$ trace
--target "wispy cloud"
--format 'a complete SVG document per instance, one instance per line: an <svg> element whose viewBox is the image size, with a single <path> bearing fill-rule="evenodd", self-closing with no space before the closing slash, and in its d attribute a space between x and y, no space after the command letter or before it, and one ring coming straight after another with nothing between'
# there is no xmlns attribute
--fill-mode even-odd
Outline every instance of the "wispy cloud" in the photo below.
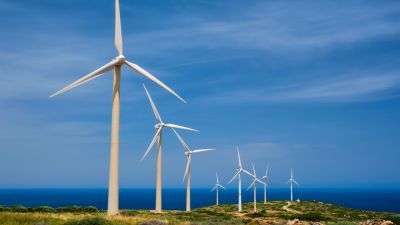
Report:
<svg viewBox="0 0 400 225"><path fill-rule="evenodd" d="M259 50L293 54L295 52L302 51L319 50L343 44L350 44L382 37L400 32L399 21L391 19L399 9L399 6L385 5L363 4L357 1L339 2L319 1L317 2L293 2L289 5L282 2L255 3L253 7L249 7L242 10L236 9L231 11L223 12L225 16L212 19L205 19L201 17L196 17L188 20L187 16L174 18L174 26L162 28L156 31L146 32L138 32L128 37L129 43L136 46L152 46L151 51L147 48L139 52L146 54L150 54L173 50L181 50L192 48L221 49L225 48ZM343 7L337 7L338 3Z"/></svg>
<svg viewBox="0 0 400 225"><path fill-rule="evenodd" d="M221 96L211 97L219 103L242 103L246 102L251 103L257 102L261 103L300 102L308 102L312 101L317 102L344 102L367 101L371 101L394 97L393 89L394 90L400 87L400 75L382 75L380 76L365 76L351 77L333 80L334 79L327 79L314 82L298 84L287 87L276 87L272 89L265 88L261 89L242 90L219 95Z"/></svg>

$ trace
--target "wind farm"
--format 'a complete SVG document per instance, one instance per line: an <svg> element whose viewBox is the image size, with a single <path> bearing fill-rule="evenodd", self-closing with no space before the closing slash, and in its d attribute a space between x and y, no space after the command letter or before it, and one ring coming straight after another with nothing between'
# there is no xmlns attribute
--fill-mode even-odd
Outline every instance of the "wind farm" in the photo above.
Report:
<svg viewBox="0 0 400 225"><path fill-rule="evenodd" d="M400 225L400 181L397 177L400 139L399 113L400 71L397 60L400 56L398 16L399 3L347 1L334 3L326 1L292 2L267 0L219 2L210 0L168 1L105 0L101 1L56 1L2 0L0 4L0 69L0 225L283 225Z"/></svg>

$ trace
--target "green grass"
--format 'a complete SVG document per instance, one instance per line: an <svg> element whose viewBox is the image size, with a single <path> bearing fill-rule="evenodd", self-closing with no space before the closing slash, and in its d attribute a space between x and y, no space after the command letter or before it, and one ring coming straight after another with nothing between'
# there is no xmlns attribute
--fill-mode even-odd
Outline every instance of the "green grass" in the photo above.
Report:
<svg viewBox="0 0 400 225"><path fill-rule="evenodd" d="M225 225L259 224L260 222L271 224L285 224L289 220L298 219L302 221L315 222L322 221L330 225L352 225L369 220L377 220L375 221L390 220L396 224L400 225L400 215L391 213L373 212L351 209L324 203L314 202L293 202L289 208L296 211L286 211L281 208L288 204L283 201L273 201L266 204L257 203L258 212L253 212L253 203L247 203L243 204L243 212L237 213L237 205L224 205L200 208L189 212L170 210L157 215L147 210L123 210L119 216L113 217L107 217L105 211L99 211L93 207L82 208L77 206L66 207L54 209L50 207L44 207L28 208L21 206L17 206L9 208L0 206L0 225L143 225L187 225L191 224L196 225Z"/></svg>

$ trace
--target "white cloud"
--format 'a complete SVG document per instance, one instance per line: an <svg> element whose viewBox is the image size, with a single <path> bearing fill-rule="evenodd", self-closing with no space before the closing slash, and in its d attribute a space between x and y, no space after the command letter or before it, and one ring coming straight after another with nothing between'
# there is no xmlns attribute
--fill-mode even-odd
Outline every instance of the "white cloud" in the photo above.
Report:
<svg viewBox="0 0 400 225"><path fill-rule="evenodd" d="M182 50L193 48L218 49L226 48L258 50L265 50L277 53L305 53L302 51L319 50L343 44L350 44L400 33L399 21L391 18L399 7L382 5L366 4L356 1L338 4L337 2L319 1L310 3L296 2L290 4L275 2L256 4L252 7L244 8L239 11L224 12L224 16L218 17L218 19L203 19L200 15L193 19L188 19L186 13L183 18L174 17L174 26L148 32L139 32L127 37L129 44L139 47L140 54L160 54L160 52Z"/></svg>
<svg viewBox="0 0 400 225"><path fill-rule="evenodd" d="M374 76L350 76L335 80L329 79L322 80L315 82L304 83L293 85L289 87L285 87L270 89L260 89L242 90L219 95L212 97L215 100L220 103L241 103L246 102L250 103L255 102L263 103L296 102L314 101L321 102L343 102L366 101L371 101L393 97L392 91L399 87L400 83L400 75L388 75Z"/></svg>

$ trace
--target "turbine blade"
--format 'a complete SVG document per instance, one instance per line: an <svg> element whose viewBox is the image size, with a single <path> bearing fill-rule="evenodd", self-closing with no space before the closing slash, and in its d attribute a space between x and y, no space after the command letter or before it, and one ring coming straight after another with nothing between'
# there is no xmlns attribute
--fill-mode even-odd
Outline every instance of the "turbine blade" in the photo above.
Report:
<svg viewBox="0 0 400 225"><path fill-rule="evenodd" d="M199 132L198 130L187 127L182 126L174 124L165 124L164 126L171 128L186 130L192 131Z"/></svg>
<svg viewBox="0 0 400 225"><path fill-rule="evenodd" d="M255 182L256 181L260 183L263 184L265 183L260 180L261 179L255 178Z"/></svg>
<svg viewBox="0 0 400 225"><path fill-rule="evenodd" d="M189 147L187 145L181 137L175 130L175 129L172 128L172 129L176 135L186 151L190 151Z"/></svg>
<svg viewBox="0 0 400 225"><path fill-rule="evenodd" d="M130 67L145 77L149 79L163 88L172 94L180 100L185 103L187 102L182 98L170 88L151 74L139 66L139 65L126 61L125 63Z"/></svg>
<svg viewBox="0 0 400 225"><path fill-rule="evenodd" d="M150 94L147 89L145 85L143 83L143 86L144 88L150 103L155 116L159 123L162 123L162 120L156 107L152 99Z"/></svg>
<svg viewBox="0 0 400 225"><path fill-rule="evenodd" d="M183 179L184 181L188 175L191 161L191 154L189 154L187 159L187 163L184 176Z"/></svg>
<svg viewBox="0 0 400 225"><path fill-rule="evenodd" d="M256 172L255 168L254 163L252 163L253 173L256 178Z"/></svg>
<svg viewBox="0 0 400 225"><path fill-rule="evenodd" d="M216 150L214 149L200 149L191 151L193 153L197 153L211 151Z"/></svg>
<svg viewBox="0 0 400 225"><path fill-rule="evenodd" d="M216 190L217 186L216 186L209 192L212 192Z"/></svg>
<svg viewBox="0 0 400 225"><path fill-rule="evenodd" d="M254 185L255 181L253 181L249 186L247 189L247 191Z"/></svg>
<svg viewBox="0 0 400 225"><path fill-rule="evenodd" d="M116 64L116 62L117 61L113 60L112 61L99 68L83 77L72 83L66 86L60 90L51 95L50 98L51 98L65 92L78 86L85 83L102 75L113 68Z"/></svg>
<svg viewBox="0 0 400 225"><path fill-rule="evenodd" d="M242 164L239 151L239 147L237 147L238 161L240 169L241 167L242 169Z"/></svg>
<svg viewBox="0 0 400 225"><path fill-rule="evenodd" d="M293 180L294 183L298 186L299 186L299 183L297 181Z"/></svg>
<svg viewBox="0 0 400 225"><path fill-rule="evenodd" d="M225 190L227 190L224 186L220 185L218 186L222 188Z"/></svg>
<svg viewBox="0 0 400 225"><path fill-rule="evenodd" d="M250 176L254 178L255 178L253 174L249 173L248 171L243 169L242 171L249 175Z"/></svg>
<svg viewBox="0 0 400 225"><path fill-rule="evenodd" d="M239 170L228 183L229 184L238 176L241 171Z"/></svg>
<svg viewBox="0 0 400 225"><path fill-rule="evenodd" d="M121 24L120 11L119 0L116 0L115 3L116 3L115 10L115 44L118 54L121 55L123 54L123 48L122 33Z"/></svg>
<svg viewBox="0 0 400 225"><path fill-rule="evenodd" d="M141 161L143 161L147 155L154 145L157 140L158 137L162 129L162 127L160 127L157 131L155 135L147 149L142 158Z"/></svg>
<svg viewBox="0 0 400 225"><path fill-rule="evenodd" d="M218 173L216 173L216 178L218 186L219 184L219 180Z"/></svg>

